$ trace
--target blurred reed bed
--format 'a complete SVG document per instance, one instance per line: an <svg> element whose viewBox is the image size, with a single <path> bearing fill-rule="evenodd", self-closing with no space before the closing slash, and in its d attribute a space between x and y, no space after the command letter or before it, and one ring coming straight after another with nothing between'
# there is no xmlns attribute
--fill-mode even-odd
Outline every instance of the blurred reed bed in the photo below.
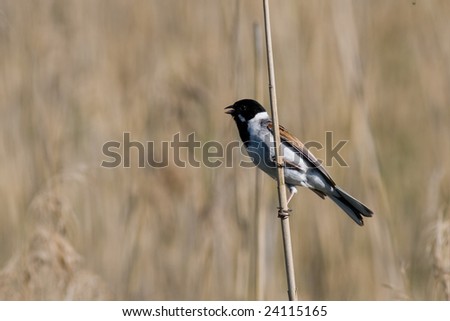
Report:
<svg viewBox="0 0 450 321"><path fill-rule="evenodd" d="M243 157L234 153L235 168L177 167L169 154L170 165L164 168L138 168L136 148L131 153L131 168L102 169L102 144L112 140L122 141L123 132L129 132L133 141L170 141L178 131L183 139L193 131L200 142L215 140L224 145L239 138L234 126L222 109L237 99L255 95L254 23L262 23L261 1L117 1L69 1L43 0L39 2L0 0L0 108L1 112L0 165L0 299L104 299L179 300L285 299L285 280L276 207L275 183L264 175L261 179L260 215L264 215L263 275L255 276L256 267L255 170L236 166ZM449 3L436 0L409 2L285 1L271 3L271 12L280 120L288 129L306 141L325 142L325 131L333 131L333 141L349 140L341 152L349 167L341 167L335 162L327 168L340 185L375 209L376 216L359 229L329 201L322 201L313 194L302 190L293 202L292 230L299 296L304 299L333 300L448 299L448 233L450 97ZM325 159L325 150L312 150L320 158ZM258 279L263 288L255 291ZM200 160L203 153L196 151L195 156Z"/></svg>

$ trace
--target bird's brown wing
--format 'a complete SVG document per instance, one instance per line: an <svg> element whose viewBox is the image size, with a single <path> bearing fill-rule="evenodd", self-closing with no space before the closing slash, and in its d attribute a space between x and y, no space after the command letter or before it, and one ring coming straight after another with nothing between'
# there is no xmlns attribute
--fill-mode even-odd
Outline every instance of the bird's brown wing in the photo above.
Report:
<svg viewBox="0 0 450 321"><path fill-rule="evenodd" d="M301 141L287 131L283 126L279 126L281 142L286 144L292 147L302 159L306 160L310 165L318 170L327 180L330 185L334 187L336 185L332 178L321 164L309 150L305 147ZM273 122L268 122L267 127L273 135Z"/></svg>

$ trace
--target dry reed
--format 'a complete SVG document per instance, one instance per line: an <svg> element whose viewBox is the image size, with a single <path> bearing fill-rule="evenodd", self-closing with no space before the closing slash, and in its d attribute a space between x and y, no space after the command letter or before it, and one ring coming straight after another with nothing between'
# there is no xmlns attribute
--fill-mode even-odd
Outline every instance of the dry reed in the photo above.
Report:
<svg viewBox="0 0 450 321"><path fill-rule="evenodd" d="M163 300L172 299L195 300L252 299L254 277L250 272L255 248L253 240L254 170L246 168L178 168L171 161L167 168L137 168L136 149L131 154L131 168L101 169L103 143L112 140L121 141L123 132L130 132L132 140L166 142L178 131L183 139L193 131L201 142L215 140L225 144L237 138L234 126L222 111L232 98L253 96L254 88L253 22L262 23L260 0L238 1L188 1L52 0L30 1L0 0L0 162L0 234L1 298L25 299L103 297L87 290L98 274L117 299ZM449 195L450 131L450 61L449 30L450 2L439 0L418 1L414 7L409 1L352 1L351 13L344 2L285 0L271 7L273 44L276 55L278 104L283 125L303 140L324 142L324 132L333 130L334 140L349 140L340 153L350 167L340 168L335 162L326 169L347 190L373 207L377 215L359 230L334 206L301 189L290 205L296 212L291 218L296 265L301 267L297 276L303 299L332 300L446 299L442 282L435 274L432 244L436 244L433 227L441 210L442 224L446 225L445 202ZM264 231L265 300L285 299L283 259L280 255L281 238L275 217L267 216ZM57 207L70 214L52 219L42 212L52 231L37 225L32 209L50 181L61 173L75 173L80 166L86 169L83 182L69 187L65 182L54 196L48 196L47 214ZM444 170L436 211L428 211L429 180L435 169ZM271 213L276 196L272 180L262 176L261 213ZM356 81L364 96L356 99L349 81ZM360 60L360 75L350 76L353 61ZM26 286L27 274L33 274L34 285ZM45 280L56 286L53 292L44 287ZM312 152L324 160L324 149ZM346 42L356 40L357 46L346 47ZM235 162L244 157L235 153ZM158 147L155 158L163 155Z"/></svg>
<svg viewBox="0 0 450 321"><path fill-rule="evenodd" d="M264 16L265 36L266 42L267 58L269 85L269 91L271 111L274 133L274 143L276 162L278 168L277 173L277 184L279 209L278 214L281 224L284 257L286 273L288 297L290 301L297 301L297 291L295 279L295 272L293 255L289 217L289 211L286 192L286 186L284 178L284 163L281 145L277 104L275 78L275 72L272 41L271 30L271 25L268 0L263 0Z"/></svg>
<svg viewBox="0 0 450 321"><path fill-rule="evenodd" d="M35 197L30 206L29 216L32 223L22 248L8 262L0 272L0 300L104 300L112 298L111 292L101 278L86 269L81 256L74 248L69 239L68 235L76 232L69 233L68 229L76 226L72 209L68 200L61 194L62 184L61 179L57 178L57 183L53 182Z"/></svg>

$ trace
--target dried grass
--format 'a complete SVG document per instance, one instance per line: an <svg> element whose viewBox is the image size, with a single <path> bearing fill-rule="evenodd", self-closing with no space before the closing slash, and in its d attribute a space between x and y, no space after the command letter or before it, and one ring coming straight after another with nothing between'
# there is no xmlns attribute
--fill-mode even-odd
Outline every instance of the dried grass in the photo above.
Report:
<svg viewBox="0 0 450 321"><path fill-rule="evenodd" d="M441 214L436 223L435 232L435 238L432 244L432 252L434 272L437 284L439 284L445 300L450 300L450 220L444 221Z"/></svg>
<svg viewBox="0 0 450 321"><path fill-rule="evenodd" d="M253 299L254 230L254 170L243 168L178 168L172 163L165 169L137 168L135 153L131 153L132 168L101 169L103 142L122 139L123 132L130 132L133 140L162 142L180 131L183 138L193 131L200 141L216 140L224 144L237 139L235 127L222 111L231 102L254 94L253 22L262 23L261 1L184 1L56 0L28 1L0 0L0 111L3 116L0 120L0 234L1 298L30 299L104 298L103 287L95 282L106 283L115 298L149 300L183 299ZM414 299L447 299L446 292L446 201L449 195L450 131L450 51L448 46L450 5L447 1L406 2L380 1L351 2L352 14L337 2L285 0L270 6L281 124L304 140L324 142L324 132L333 131L335 140L349 139L341 154L350 167L341 168L335 163L327 169L340 185L373 208L376 214L363 229L357 228L330 202L324 202L302 189L291 204L295 214L291 219L294 259L302 264L297 276L301 298L327 300ZM277 218L273 215L275 200L272 181L263 175L260 211L267 221L264 230L264 299L285 299L284 271ZM438 188L430 187L434 171L442 169L443 175ZM312 151L321 159L325 150ZM362 97L351 86L362 87ZM335 19L348 22L341 28ZM429 201L434 190L439 196Z"/></svg>
<svg viewBox="0 0 450 321"><path fill-rule="evenodd" d="M103 300L112 298L110 291L100 277L87 270L84 266L82 257L74 248L68 238L68 228L74 225L74 215L69 202L63 198L52 184L42 192L38 194L32 202L29 213L32 219L31 235L27 237L23 248L14 255L0 272L0 300Z"/></svg>

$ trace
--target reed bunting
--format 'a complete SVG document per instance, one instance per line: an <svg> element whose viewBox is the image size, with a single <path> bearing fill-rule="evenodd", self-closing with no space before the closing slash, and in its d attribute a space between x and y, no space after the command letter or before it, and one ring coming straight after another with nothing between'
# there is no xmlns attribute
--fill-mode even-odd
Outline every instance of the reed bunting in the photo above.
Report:
<svg viewBox="0 0 450 321"><path fill-rule="evenodd" d="M297 191L296 186L307 187L323 199L328 196L359 225L363 226L363 216L370 217L374 214L369 208L337 186L333 180L320 163L297 138L288 132L284 127L280 126L280 134L284 168L285 182L290 192L288 203ZM225 108L227 114L231 115L236 123L241 138L249 155L258 167L274 179L277 177L277 169L275 159L273 124L266 110L257 101L250 99L242 99Z"/></svg>

